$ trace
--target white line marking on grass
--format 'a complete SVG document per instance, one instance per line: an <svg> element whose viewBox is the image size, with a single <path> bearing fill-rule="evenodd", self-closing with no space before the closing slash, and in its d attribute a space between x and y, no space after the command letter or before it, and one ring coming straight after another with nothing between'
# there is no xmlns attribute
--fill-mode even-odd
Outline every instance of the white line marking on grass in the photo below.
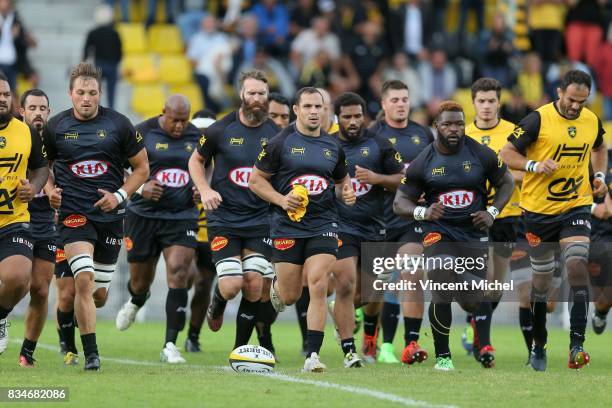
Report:
<svg viewBox="0 0 612 408"><path fill-rule="evenodd" d="M294 377L286 374L275 373L267 374L257 374L270 379L281 381L309 385L317 387L338 390L353 394L357 394L367 396L376 399L395 403L410 407L441 408L457 408L456 406L450 405L437 405L422 401L404 397L390 393L365 388L339 384L326 381L314 380L303 378ZM101 361L108 361L126 365L148 366L157 367L166 366L169 364L158 362L153 362L116 358L101 356ZM217 366L190 364L185 365L191 367L214 369L226 371L231 371L230 367L224 366ZM56 346L42 343L38 343L37 347L43 349L58 352L59 348ZM21 343L21 340L14 339L12 343Z"/></svg>

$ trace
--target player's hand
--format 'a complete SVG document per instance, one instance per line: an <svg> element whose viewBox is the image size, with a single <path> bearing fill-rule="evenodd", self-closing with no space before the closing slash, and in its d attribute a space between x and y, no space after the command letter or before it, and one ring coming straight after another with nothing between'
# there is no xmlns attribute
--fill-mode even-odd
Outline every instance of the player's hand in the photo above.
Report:
<svg viewBox="0 0 612 408"><path fill-rule="evenodd" d="M209 211L217 209L222 201L220 194L214 190L209 188L205 190L200 191L201 199L202 204L205 211Z"/></svg>
<svg viewBox="0 0 612 408"><path fill-rule="evenodd" d="M380 180L380 175L368 169L363 168L357 165L355 167L355 178L362 183L373 185L379 184Z"/></svg>
<svg viewBox="0 0 612 408"><path fill-rule="evenodd" d="M50 205L53 209L59 209L61 205L62 195L61 195L63 190L60 188L56 186L55 186L48 191L47 190L47 194Z"/></svg>
<svg viewBox="0 0 612 408"><path fill-rule="evenodd" d="M104 212L111 212L120 204L114 194L103 189L98 189L98 191L103 197L95 203L94 206L96 208L100 208Z"/></svg>
<svg viewBox="0 0 612 408"><path fill-rule="evenodd" d="M601 197L607 194L608 190L606 183L602 180L596 177L593 181L593 194L597 197Z"/></svg>
<svg viewBox="0 0 612 408"><path fill-rule="evenodd" d="M34 187L30 184L28 179L20 179L20 183L18 187L17 195L21 202L29 202L33 199L37 192L34 191Z"/></svg>
<svg viewBox="0 0 612 408"><path fill-rule="evenodd" d="M192 188L192 197L194 204L198 205L199 204L201 203L201 196L199 191L194 185Z"/></svg>
<svg viewBox="0 0 612 408"><path fill-rule="evenodd" d="M554 160L550 159L546 159L538 164L537 168L536 173L541 174L551 175L557 170L558 166L558 165Z"/></svg>
<svg viewBox="0 0 612 408"><path fill-rule="evenodd" d="M289 193L284 196L282 201L281 202L281 208L286 211L293 211L300 207L302 200L299 196L293 193L293 191L290 191Z"/></svg>
<svg viewBox="0 0 612 408"><path fill-rule="evenodd" d="M342 195L342 199L345 204L351 206L355 204L356 200L356 196L351 184L344 184L343 186Z"/></svg>
<svg viewBox="0 0 612 408"><path fill-rule="evenodd" d="M440 219L444 214L444 207L441 203L437 202L432 204L432 205L428 207L425 213L425 220L430 221L434 221Z"/></svg>
<svg viewBox="0 0 612 408"><path fill-rule="evenodd" d="M163 187L161 183L155 179L151 179L143 185L142 197L149 200L158 202L163 193Z"/></svg>
<svg viewBox="0 0 612 408"><path fill-rule="evenodd" d="M494 219L490 213L486 211L478 211L469 215L473 216L472 217L473 225L481 230L485 230L489 228L493 225Z"/></svg>

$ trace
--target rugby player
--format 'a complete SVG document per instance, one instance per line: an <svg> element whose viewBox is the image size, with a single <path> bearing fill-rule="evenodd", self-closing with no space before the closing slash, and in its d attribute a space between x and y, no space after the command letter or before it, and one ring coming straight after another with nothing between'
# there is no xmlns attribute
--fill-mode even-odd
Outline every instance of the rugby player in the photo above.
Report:
<svg viewBox="0 0 612 408"><path fill-rule="evenodd" d="M323 109L323 96L316 88L306 87L297 93L293 110L297 117L295 125L284 130L266 145L259 155L249 182L250 189L265 201L270 203L270 235L273 240L273 259L276 275L270 295L274 307L279 312L299 299L302 289L302 270L308 268L308 282L310 297L308 309L307 355L303 371L322 372L327 367L320 361L319 354L323 339L327 311L326 298L328 277L336 260L338 248L338 218L334 196L341 197L345 204L352 205L355 201L355 194L351 186L343 151L338 140L321 130L321 116Z"/></svg>
<svg viewBox="0 0 612 408"><path fill-rule="evenodd" d="M253 164L262 146L280 130L268 117L268 80L261 71L254 70L241 73L240 88L241 105L238 110L229 114L209 127L201 138L198 149L193 153L189 163L189 168L193 181L200 193L203 206L206 213L210 245L218 279L207 315L207 320L210 330L217 332L221 327L226 303L242 291L242 298L237 316L235 347L247 344L253 330L262 288L264 275L273 273L269 266L270 249L269 238L268 204L252 193L247 187ZM210 185L205 175L203 168L214 160L214 168Z"/></svg>
<svg viewBox="0 0 612 408"><path fill-rule="evenodd" d="M489 147L497 154L505 144L507 136L516 126L512 123L504 120L499 117L501 90L501 84L493 78L479 78L472 86L471 90L472 100L475 111L475 118L473 122L466 126L465 133L478 142ZM516 241L517 229L517 224L521 214L519 203L520 194L519 185L524 172L519 171L512 174L515 178L515 187L509 202L497 217L489 231L489 241L492 245L489 255L488 281L494 281L505 282L509 267L513 246ZM502 296L502 291L491 291L486 294L491 302L482 302L474 315L470 315L470 328L473 332L472 351L474 357L478 359L480 352L480 348L477 331L475 331L475 320L490 320ZM490 206L495 195L494 189L488 188Z"/></svg>
<svg viewBox="0 0 612 408"><path fill-rule="evenodd" d="M584 107L590 94L591 80L590 75L578 70L571 70L564 75L557 90L559 99L543 106L528 115L518 124L500 153L501 158L514 170L526 171L521 188L520 206L525 210L526 237L531 248L530 254L533 273L531 296L534 332L531 365L535 371L544 371L547 365L546 354L547 333L546 326L546 310L549 291L555 267L554 249L550 244L559 242L570 288L570 340L568 368L578 369L589 363L590 357L583 347L588 316L589 297L587 263L589 252L592 195L603 196L607 191L605 176L607 169L607 153L603 136L604 132L601 122L593 112ZM595 175L592 188L589 182L589 158Z"/></svg>
<svg viewBox="0 0 612 408"><path fill-rule="evenodd" d="M364 100L357 94L349 92L339 95L335 101L335 113L338 118L339 130L338 137L345 153L352 185L358 200L353 207L338 202L339 224L339 239L338 258L333 269L336 291L334 307L334 316L343 352L345 367L361 367L361 361L357 356L353 335L355 324L354 318L355 314L354 301L362 242L374 241L384 241L385 229L383 217L384 213L384 191L394 191L402 179L404 166L400 155L386 138L376 135L364 127L366 105Z"/></svg>
<svg viewBox="0 0 612 408"><path fill-rule="evenodd" d="M389 140L402 157L405 169L434 139L429 129L420 125L409 119L410 109L410 96L408 86L399 80L389 80L383 84L381 92L381 101L383 117L372 126L372 132ZM400 312L399 300L393 294L387 293L380 312L380 305L372 304L365 307L364 326L364 344L363 351L366 361L376 359L377 329L378 313L381 313L381 323L383 330L383 341L377 361L388 363L398 363L399 361L395 355L393 342ZM406 364L424 361L429 354L418 343L424 308L422 291L419 284L416 290L402 292L402 311L404 322L404 334L405 346L400 360ZM402 219L393 213L394 191L388 191L385 195L385 215L386 241L404 244L399 248L398 253L421 256L422 252L422 227L420 221ZM402 273L402 278L408 281L417 282L423 278L423 271L419 269L414 273Z"/></svg>
<svg viewBox="0 0 612 408"><path fill-rule="evenodd" d="M84 369L96 371L100 369L100 361L96 339L96 307L101 307L105 304L118 256L123 240L123 221L125 210L125 200L145 182L149 173L147 156L141 136L126 117L115 111L99 105L101 80L100 71L91 64L84 62L79 64L70 72L69 93L73 106L51 118L43 132L43 137L50 160L54 160L54 174L56 183L62 190L62 200L59 212L59 234L64 246L69 268L66 273L74 275L74 306L86 361ZM124 166L128 162L133 172L124 181Z"/></svg>
<svg viewBox="0 0 612 408"><path fill-rule="evenodd" d="M290 121L291 105L289 100L280 94L275 92L271 92L268 97L269 101L268 114L270 119L281 129L283 129L289 126Z"/></svg>
<svg viewBox="0 0 612 408"><path fill-rule="evenodd" d="M484 280L486 276L487 242L487 231L508 201L513 191L514 183L512 176L503 162L499 161L494 151L465 136L465 117L462 107L454 102L448 101L441 104L435 119L435 125L438 135L437 140L412 161L396 194L394 209L398 215L423 221L423 244L426 258L447 260L472 259L471 266L466 261L463 272L456 268L446 268L434 265L428 268L428 277L432 282L457 283L466 283L466 287L460 287L456 290L433 290L429 313L436 355L436 370L454 370L448 343L452 319L451 302L455 299L467 312L475 312L483 299L484 291L472 287L472 282ZM484 367L494 367L494 351L490 344L490 320L478 320L476 324L481 347L479 358ZM497 190L492 205L487 207L487 181ZM420 206L416 203L424 192L426 206Z"/></svg>
<svg viewBox="0 0 612 408"><path fill-rule="evenodd" d="M0 355L4 352L8 345L8 316L12 309L28 292L31 280L34 243L28 204L41 190L46 183L49 175L48 163L41 138L35 128L12 116L12 93L7 77L0 71Z"/></svg>
<svg viewBox="0 0 612 408"><path fill-rule="evenodd" d="M198 211L192 197L192 184L188 170L188 161L198 144L201 132L190 122L190 103L186 96L175 94L167 98L161 115L150 118L136 126L136 131L142 135L149 160L149 178L131 199L127 207L124 238L130 271L130 277L127 287L131 297L118 312L116 319L116 329L126 330L134 321L137 312L144 304L150 295L150 287L153 282L159 257L163 253L168 285L168 292L166 300L166 333L160 357L161 361L173 364L186 362L176 347L176 338L185 325L188 298L187 279L197 244L196 235Z"/></svg>
<svg viewBox="0 0 612 408"><path fill-rule="evenodd" d="M23 367L32 367L35 361L33 355L47 316L49 286L54 274L58 238L55 223L55 212L54 208L58 208L61 201L61 189L54 187L52 176L42 190L28 205L33 243L32 277L30 285L30 299L25 317L25 332L18 363ZM47 122L50 113L48 97L41 89L30 89L21 95L19 112L25 123L35 128L41 137L43 128Z"/></svg>

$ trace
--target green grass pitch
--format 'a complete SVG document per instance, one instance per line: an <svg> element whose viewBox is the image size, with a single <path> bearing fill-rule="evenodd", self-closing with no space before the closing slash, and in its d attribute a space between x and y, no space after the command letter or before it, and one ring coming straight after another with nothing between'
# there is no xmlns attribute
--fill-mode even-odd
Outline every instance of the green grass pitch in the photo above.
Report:
<svg viewBox="0 0 612 408"><path fill-rule="evenodd" d="M609 331L598 337L589 330L585 347L591 354L592 364L579 372L567 368L568 335L559 329L551 330L548 352L548 372L538 374L525 366L526 350L518 327L493 326L492 339L497 351L497 368L486 370L463 352L459 338L463 325L456 322L451 335L451 347L456 370L452 372L436 372L432 358L420 365L410 367L398 365L369 365L362 369L343 369L342 355L331 330L327 330L321 360L328 365L328 371L322 374L300 373L303 361L299 353L300 343L297 324L281 322L273 326L273 336L280 361L273 376L234 373L228 370L228 355L234 342L234 326L228 322L219 333L212 333L205 327L201 337L204 352L197 354L183 353L189 364L177 366L164 365L158 360L163 340L164 324L160 322L137 323L125 332L118 332L110 321L99 321L97 337L102 359L102 371L97 373L83 372L82 363L77 367L65 367L57 350L57 337L52 325L47 323L35 354L38 367L31 369L20 368L17 363L23 332L23 321L13 320L9 332L11 340L8 350L0 357L0 387L69 387L69 402L52 403L48 406L113 407L391 407L397 406L514 407L534 406L545 407L612 407L612 335ZM433 344L426 326L421 343L433 355ZM400 322L396 343L398 357L401 350L403 329ZM0 403L0 406L41 406L27 403L12 404ZM178 347L182 348L185 332L179 338ZM360 347L362 331L356 336Z"/></svg>

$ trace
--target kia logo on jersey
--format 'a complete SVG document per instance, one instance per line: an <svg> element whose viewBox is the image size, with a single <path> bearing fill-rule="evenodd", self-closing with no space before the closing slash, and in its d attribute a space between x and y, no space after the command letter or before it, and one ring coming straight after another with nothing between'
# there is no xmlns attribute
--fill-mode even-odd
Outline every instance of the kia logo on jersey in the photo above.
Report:
<svg viewBox="0 0 612 408"><path fill-rule="evenodd" d="M474 191L459 190L455 190L439 195L439 199L438 201L446 207L457 209L469 207L473 203L474 199Z"/></svg>
<svg viewBox="0 0 612 408"><path fill-rule="evenodd" d="M231 181L235 184L239 186L244 188L248 188L248 183L252 171L252 167L240 167L234 169L230 171L228 176Z"/></svg>
<svg viewBox="0 0 612 408"><path fill-rule="evenodd" d="M327 180L319 176L310 174L299 176L290 181L290 185L294 185L299 184L303 185L308 191L308 195L318 195L327 189L329 184Z"/></svg>
<svg viewBox="0 0 612 408"><path fill-rule="evenodd" d="M155 179L163 185L168 187L175 188L183 187L187 185L190 180L189 173L184 170L176 168L169 168L160 170L154 175Z"/></svg>
<svg viewBox="0 0 612 408"><path fill-rule="evenodd" d="M366 194L372 189L372 185L365 183L360 182L360 181L355 178L351 178L351 181L353 189L355 193L356 197L358 197L362 196Z"/></svg>
<svg viewBox="0 0 612 408"><path fill-rule="evenodd" d="M71 171L77 176L83 178L91 178L98 177L106 173L108 170L109 165L108 162L95 160L85 160L72 164L70 167Z"/></svg>

